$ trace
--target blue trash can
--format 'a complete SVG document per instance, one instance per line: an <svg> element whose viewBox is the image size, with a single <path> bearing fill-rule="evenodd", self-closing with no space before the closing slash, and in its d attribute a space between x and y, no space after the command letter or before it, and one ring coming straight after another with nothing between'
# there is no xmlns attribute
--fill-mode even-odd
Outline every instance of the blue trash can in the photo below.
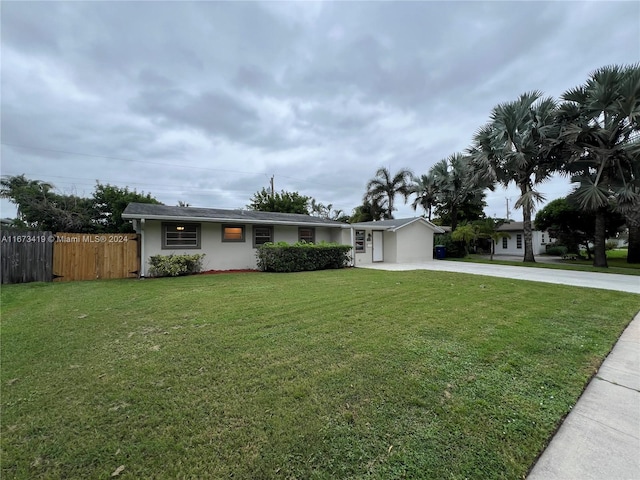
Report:
<svg viewBox="0 0 640 480"><path fill-rule="evenodd" d="M446 247L443 245L436 245L435 250L436 255L436 259L444 259L446 255Z"/></svg>

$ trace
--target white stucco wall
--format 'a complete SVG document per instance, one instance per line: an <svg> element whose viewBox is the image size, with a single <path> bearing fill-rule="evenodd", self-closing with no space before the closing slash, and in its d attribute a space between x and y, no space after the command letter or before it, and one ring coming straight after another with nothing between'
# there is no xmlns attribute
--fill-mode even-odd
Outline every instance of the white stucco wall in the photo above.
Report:
<svg viewBox="0 0 640 480"><path fill-rule="evenodd" d="M174 254L178 255L205 254L203 265L203 270L218 270L253 269L257 268L256 250L253 246L253 225L245 224L245 242L222 242L222 225L218 223L201 223L200 249L162 249L162 222L146 220L144 228L144 232L142 236L144 244L144 275L149 277L149 257L156 255L167 255ZM284 226L274 225L274 242L284 241L288 243L294 243L298 241L298 226ZM343 230L324 227L315 227L316 243L338 241L343 240ZM350 244L349 229L346 229L347 235L346 244Z"/></svg>
<svg viewBox="0 0 640 480"><path fill-rule="evenodd" d="M396 235L397 239L397 262L401 263L430 261L433 260L433 247L434 237L433 230L425 224L419 222L415 222L398 230Z"/></svg>

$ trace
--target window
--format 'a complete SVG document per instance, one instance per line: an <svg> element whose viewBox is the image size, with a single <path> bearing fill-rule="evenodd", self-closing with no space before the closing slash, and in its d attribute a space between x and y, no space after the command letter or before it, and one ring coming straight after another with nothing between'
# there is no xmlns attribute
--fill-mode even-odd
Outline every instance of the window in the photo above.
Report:
<svg viewBox="0 0 640 480"><path fill-rule="evenodd" d="M303 241L307 243L314 243L315 241L315 228L304 227L300 227L298 230L298 239L299 241Z"/></svg>
<svg viewBox="0 0 640 480"><path fill-rule="evenodd" d="M541 234L541 243L544 244L545 244L545 234L543 231Z"/></svg>
<svg viewBox="0 0 640 480"><path fill-rule="evenodd" d="M365 252L365 231L363 230L356 230L355 233L355 252L357 253L361 253Z"/></svg>
<svg viewBox="0 0 640 480"><path fill-rule="evenodd" d="M185 249L196 249L200 248L200 224L192 223L163 223L162 226L163 235L162 240L162 249L169 249L178 248Z"/></svg>
<svg viewBox="0 0 640 480"><path fill-rule="evenodd" d="M269 242L273 242L273 227L267 226L266 227L260 226L253 226L253 246L256 247Z"/></svg>
<svg viewBox="0 0 640 480"><path fill-rule="evenodd" d="M518 249L522 249L522 236L521 234L517 234L516 239L516 248Z"/></svg>
<svg viewBox="0 0 640 480"><path fill-rule="evenodd" d="M502 247L503 249L507 249L508 247L508 242L507 237L503 237L502 240Z"/></svg>
<svg viewBox="0 0 640 480"><path fill-rule="evenodd" d="M245 242L245 225L222 225L222 242Z"/></svg>

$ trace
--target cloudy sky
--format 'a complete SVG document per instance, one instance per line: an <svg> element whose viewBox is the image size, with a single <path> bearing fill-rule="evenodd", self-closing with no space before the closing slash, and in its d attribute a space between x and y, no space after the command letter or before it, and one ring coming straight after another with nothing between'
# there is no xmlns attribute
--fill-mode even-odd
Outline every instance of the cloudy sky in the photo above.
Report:
<svg viewBox="0 0 640 480"><path fill-rule="evenodd" d="M182 201L202 207L240 208L274 176L276 190L297 191L350 213L361 202L366 183L382 165L394 172L403 166L423 175L438 160L465 149L496 103L515 99L521 93L536 89L555 97L585 81L591 71L605 65L640 61L640 2L457 2L2 2L1 7L1 175L21 174L53 183L60 192L90 195L97 180L150 193L167 205ZM506 197L513 204L518 194L512 189L488 194L488 215L506 215ZM567 179L558 179L540 187L550 200L566 194L570 187ZM15 210L3 199L2 216L14 216ZM400 203L396 217L416 215ZM511 211L512 217L521 218L520 211Z"/></svg>

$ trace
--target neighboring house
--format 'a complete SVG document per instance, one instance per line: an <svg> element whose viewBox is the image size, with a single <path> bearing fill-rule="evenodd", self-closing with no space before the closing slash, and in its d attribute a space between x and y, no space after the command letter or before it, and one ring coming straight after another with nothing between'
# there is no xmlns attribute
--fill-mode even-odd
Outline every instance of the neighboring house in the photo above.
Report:
<svg viewBox="0 0 640 480"><path fill-rule="evenodd" d="M442 229L421 217L356 223L350 225L353 230L354 240L353 244L355 255L354 266L377 262L400 263L433 261L434 233L443 233Z"/></svg>
<svg viewBox="0 0 640 480"><path fill-rule="evenodd" d="M318 243L323 241L350 244L350 230L348 224L306 215L255 211L251 210L230 210L171 206L137 203L130 203L124 211L122 217L133 221L135 231L141 235L141 276L145 276L148 266L149 257L157 255L182 254L205 254L203 265L204 270L257 269L256 248L263 243L283 241L293 243L303 240L307 242Z"/></svg>
<svg viewBox="0 0 640 480"><path fill-rule="evenodd" d="M354 248L353 266L374 262L403 262L433 260L433 235L439 228L422 218L417 218L348 224L307 215L265 212L249 210L230 210L171 206L137 203L130 203L121 216L132 221L135 231L140 234L141 277L146 275L150 256L177 254L205 254L203 265L204 270L257 269L256 248L263 243L283 241L289 243L300 241L319 243L323 241L350 245Z"/></svg>
<svg viewBox="0 0 640 480"><path fill-rule="evenodd" d="M524 255L524 233L523 222L513 222L502 224L497 230L500 232L505 232L509 234L511 238L503 238L498 240L495 247L495 255ZM553 243L553 240L546 231L542 231L532 230L532 238L533 252L535 255L545 253L547 244Z"/></svg>

